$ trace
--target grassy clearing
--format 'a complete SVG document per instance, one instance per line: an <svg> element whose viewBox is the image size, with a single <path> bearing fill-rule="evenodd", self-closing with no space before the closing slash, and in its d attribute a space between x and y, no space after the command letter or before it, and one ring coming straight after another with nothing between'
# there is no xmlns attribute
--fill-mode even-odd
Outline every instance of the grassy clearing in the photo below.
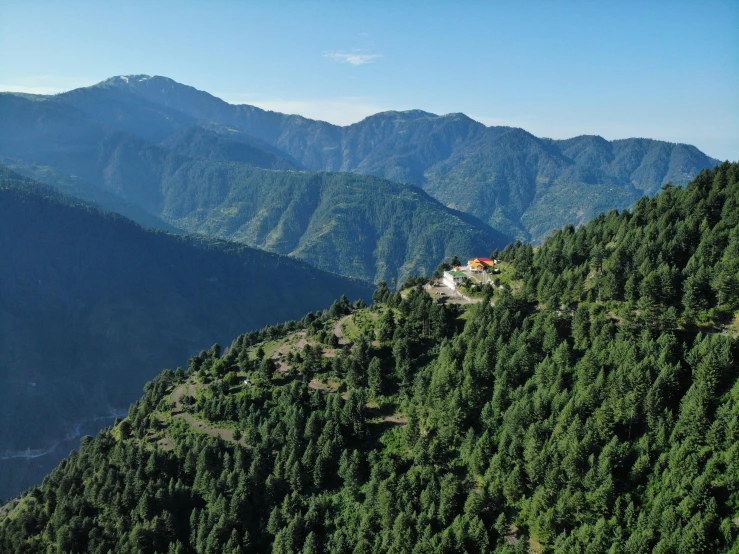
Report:
<svg viewBox="0 0 739 554"><path fill-rule="evenodd" d="M256 354L260 346L263 348L266 357L271 357L278 348L285 342L283 338L282 340L270 341L266 341L255 345L250 348L248 352L249 358L251 360L256 360Z"/></svg>
<svg viewBox="0 0 739 554"><path fill-rule="evenodd" d="M346 319L341 325L342 331L344 337L351 342L355 341L358 337L360 333L360 328L355 321L355 315Z"/></svg>
<svg viewBox="0 0 739 554"><path fill-rule="evenodd" d="M514 290L519 290L523 288L523 280L514 278L515 268L509 263L503 262L500 264L496 265L495 269L501 271L498 273L492 274L493 281L500 279L500 285L508 284Z"/></svg>
<svg viewBox="0 0 739 554"><path fill-rule="evenodd" d="M345 322L344 333L344 337L351 342L354 342L362 332L366 332L373 334L377 327L377 323L379 320L379 313L367 310L363 310L354 313L352 317Z"/></svg>
<svg viewBox="0 0 739 554"><path fill-rule="evenodd" d="M497 273L490 273L486 275L480 274L472 274L471 279L473 283L480 284L492 282L502 286L507 284L515 291L520 291L524 285L523 280L514 278L515 272L515 268L509 263L503 262L495 266L494 271ZM483 293L480 289L474 288L469 289L463 287L465 294L474 297L482 297Z"/></svg>

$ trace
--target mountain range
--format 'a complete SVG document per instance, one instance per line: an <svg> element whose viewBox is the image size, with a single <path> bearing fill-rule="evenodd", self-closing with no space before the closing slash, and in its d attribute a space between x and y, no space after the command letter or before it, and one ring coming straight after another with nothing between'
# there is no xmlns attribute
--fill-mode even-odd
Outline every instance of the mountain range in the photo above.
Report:
<svg viewBox="0 0 739 554"><path fill-rule="evenodd" d="M51 458L32 458L34 452L78 434L79 424L125 407L154 369L175 364L204 344L231 339L236 333L323 307L342 294L367 297L367 283L431 273L442 259L489 254L518 238L538 240L562 223L581 223L602 210L629 207L643 194L652 194L667 181L682 183L715 161L692 147L638 138L609 142L599 137L578 137L564 141L537 138L519 128L487 127L461 114L439 116L418 110L377 114L347 128L228 102L163 77L120 76L55 96L0 93L0 196L3 218L0 322L5 349L0 360L0 372L14 379L0 395L2 420L25 422L18 426L2 425L0 451L6 481L0 482L0 497L32 481L48 469ZM177 237L160 231L198 234L200 238ZM365 281L343 280L336 273ZM261 249L236 246L225 239Z"/></svg>
<svg viewBox="0 0 739 554"><path fill-rule="evenodd" d="M582 224L601 211L630 207L640 196L652 194L668 181L683 185L703 168L711 168L718 162L689 145L638 138L610 141L597 136L581 136L566 140L541 139L519 128L488 127L462 114L437 115L418 110L380 113L345 127L243 105L231 105L209 94L164 77L135 75L114 77L92 86L52 96L0 95L0 156L15 169L36 178L25 166L36 164L86 182L86 189L104 189L118 204L125 203L132 218L134 207L175 227L179 222L169 218L165 204L166 182L186 160L198 160L201 165L235 163L289 173L273 181L287 183L300 171L356 173L420 187L444 206L470 214L499 233L491 243L492 247L514 239L539 241L555 228L568 223ZM400 261L385 259L375 244L359 257L376 260L376 267L367 268L367 262L355 258L350 275L376 280L436 266L440 250L449 255L452 248L441 247L427 253L416 248ZM217 165L201 173L202 181L188 185L188 189L201 187L228 195L231 182L212 185L208 178L224 170ZM305 256L302 245L282 251L325 268L328 263ZM479 243L468 240L460 255L476 254ZM220 228L220 238L238 238ZM479 223L475 230L465 229L466 236L480 231ZM377 180L365 182L369 188L377 188ZM216 198L220 209L233 209ZM444 243L444 238L433 236L433 243ZM246 244L268 248L267 242ZM184 230L203 231L196 225ZM424 259L420 266L412 258ZM302 240L311 243L310 233Z"/></svg>
<svg viewBox="0 0 739 554"><path fill-rule="evenodd" d="M484 125L460 113L441 116L419 110L379 113L344 128L299 116L268 112L249 105L231 105L211 95L163 77L138 75L111 78L89 89L78 89L61 97L111 125L117 122L111 115L133 95L148 102L149 125L145 131L135 131L139 124L133 115L128 121L128 130L151 140L167 135L171 126L195 123L250 134L296 159L305 169L362 173L419 186L448 206L470 213L497 229L516 238L540 241L549 231L567 223L582 224L602 210L627 208L643 194L652 195L665 183L685 184L702 169L719 163L692 146L641 138L608 141L598 136L581 136L566 140L541 139L519 128ZM154 124L155 105L160 112Z"/></svg>

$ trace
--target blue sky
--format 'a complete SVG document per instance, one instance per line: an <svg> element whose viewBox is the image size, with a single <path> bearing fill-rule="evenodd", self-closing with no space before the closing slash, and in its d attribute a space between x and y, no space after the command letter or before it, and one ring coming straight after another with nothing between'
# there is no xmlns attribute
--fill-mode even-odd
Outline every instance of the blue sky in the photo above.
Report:
<svg viewBox="0 0 739 554"><path fill-rule="evenodd" d="M541 136L560 138L593 133L612 139L639 136L693 144L715 158L739 159L739 1L628 1L378 2L244 2L136 1L116 2L1 0L0 13L0 90L52 93L91 84L117 74L158 74L200 88L234 103L245 103L347 125L377 111L419 108L436 113L462 112L489 125L515 125Z"/></svg>

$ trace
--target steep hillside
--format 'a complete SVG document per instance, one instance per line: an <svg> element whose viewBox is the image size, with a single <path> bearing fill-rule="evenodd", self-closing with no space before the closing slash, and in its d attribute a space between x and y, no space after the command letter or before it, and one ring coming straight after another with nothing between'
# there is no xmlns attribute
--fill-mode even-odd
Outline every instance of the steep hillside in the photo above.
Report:
<svg viewBox="0 0 739 554"><path fill-rule="evenodd" d="M640 201L632 213L611 212L580 228L563 228L534 253L529 245L512 246L502 253L515 277L463 313L416 286L396 294L379 285L371 308L351 307L345 299L296 323L239 336L226 354L215 348L191 358L186 372L165 371L150 384L124 420L90 439L40 485L0 511L0 550L16 552L196 552L512 554L516 552L579 553L734 553L739 542L739 285L739 164L723 164L714 171L703 171L685 190L669 187L653 199ZM618 279L625 278L623 297Z"/></svg>
<svg viewBox="0 0 739 554"><path fill-rule="evenodd" d="M183 163L186 159L119 130L94 121L78 110L55 100L43 97L35 99L0 93L0 154L28 165L47 166L66 177L87 183L118 199L143 209L151 215L161 208L161 195L159 186L163 173L171 166Z"/></svg>
<svg viewBox="0 0 739 554"><path fill-rule="evenodd" d="M472 214L503 232L525 239L540 240L551 230L567 223L582 224L603 210L629 207L643 194L653 194L666 182L685 184L702 169L714 166L717 162L692 146L637 138L609 142L598 136L584 136L562 141L538 138L520 129L501 127L486 127L461 113L439 116L418 110L380 113L345 128L297 116L268 112L246 105L234 106L203 92L163 77L132 76L112 78L77 94L88 94L94 104L105 90L115 99L121 92L140 97L145 104L159 104L163 110L175 110L199 121L226 125L259 138L290 155L307 169L359 172L419 186L447 205Z"/></svg>
<svg viewBox="0 0 739 554"><path fill-rule="evenodd" d="M329 305L337 296L367 297L370 290L366 284L319 271L302 262L230 243L150 232L119 216L102 213L48 187L34 183L0 166L0 375L0 496L6 496L39 479L38 468L17 465L74 433L75 427L86 420L124 410L140 393L142 385L162 368L182 365L189 355L216 341L229 341L240 332L264 326L268 322L291 319ZM17 482L18 475L27 470L31 481Z"/></svg>
<svg viewBox="0 0 739 554"><path fill-rule="evenodd" d="M265 150L251 150L249 146L196 127L179 132L165 142L173 151L94 121L54 99L31 100L11 95L0 95L0 114L7 113L7 120L0 119L0 153L33 166L52 167L51 174L74 175L74 181L92 184L104 194L93 200L114 211L122 204L131 205L179 229L242 242L249 245L297 257L323 269L368 280L403 278L414 272L431 272L444 257L488 254L491 247L503 247L510 239L474 218L449 209L411 185L394 183L368 176L291 171L269 171L233 161L239 154L259 156L264 165L281 166L291 162ZM199 156L192 159L179 153Z"/></svg>
<svg viewBox="0 0 739 554"><path fill-rule="evenodd" d="M198 119L191 115L165 106L158 102L147 101L140 97L135 97L126 91L116 87L97 86L77 89L51 97L59 102L72 107L96 122L139 136L152 143L157 143L169 137L176 132L194 125ZM122 82L126 78L120 78Z"/></svg>
<svg viewBox="0 0 739 554"><path fill-rule="evenodd" d="M703 171L684 189L668 185L654 197L640 199L631 211L604 213L577 231L571 225L557 232L536 251L529 245L510 245L499 255L516 265L518 276L525 282L524 295L531 302L547 303L553 307L587 301L605 303L628 324L638 323L658 329L674 330L682 327L721 331L722 325L733 322L739 302L739 165L724 162L712 171Z"/></svg>

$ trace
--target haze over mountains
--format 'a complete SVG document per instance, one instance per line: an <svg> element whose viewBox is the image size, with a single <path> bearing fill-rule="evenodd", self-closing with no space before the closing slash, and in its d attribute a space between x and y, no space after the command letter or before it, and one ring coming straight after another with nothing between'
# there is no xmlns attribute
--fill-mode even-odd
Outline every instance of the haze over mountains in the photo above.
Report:
<svg viewBox="0 0 739 554"><path fill-rule="evenodd" d="M523 239L540 240L549 231L566 223L583 223L604 209L627 207L644 194L652 195L667 181L685 185L702 168L713 167L718 162L689 145L637 138L609 142L599 136L581 136L566 140L540 139L521 129L508 127L487 127L461 113L440 116L419 110L379 113L352 125L341 127L297 116L268 112L249 105L234 106L208 94L166 78L139 76L113 77L97 85L96 89L112 89L135 94L161 107L173 123L172 109L201 123L221 125L252 135L289 154L307 169L363 173L420 186L447 205L472 214L502 231ZM88 110L92 115L105 112L102 106L124 103L123 97L112 91L106 94L72 91L90 103L86 94L97 96L102 105ZM567 198L574 188L581 194L579 202ZM152 137L165 130L164 121L161 130L148 129Z"/></svg>
<svg viewBox="0 0 739 554"><path fill-rule="evenodd" d="M145 230L123 217L104 213L0 167L0 380L0 497L6 498L37 480L55 465L43 459L28 460L23 457L42 451L70 434L80 422L122 411L140 395L143 384L163 368L185 364L189 356L216 342L227 344L238 334L271 323L302 317L306 311L326 308L340 295L369 299L372 290L366 283L325 273L297 260L222 241L184 237ZM62 456L73 445L58 448Z"/></svg>
<svg viewBox="0 0 739 554"><path fill-rule="evenodd" d="M493 247L515 238L540 240L552 229L567 223L582 223L603 210L630 207L642 194L652 194L668 181L683 185L700 170L718 163L692 146L644 139L608 141L593 135L564 140L540 139L519 128L487 127L462 114L439 116L418 110L380 113L346 127L263 110L249 105L232 105L206 93L164 77L116 76L99 84L50 97L10 95L0 96L0 155L55 168L64 174L70 174L174 225L179 224L167 213L167 182L189 158L220 164L232 162L273 170L335 171L365 174L421 187L444 205L469 213L499 232ZM367 268L367 263L354 258L349 274L370 279L387 278L436 265L439 249L450 255L444 239L434 235L432 241L438 245L432 252L410 252L399 261L385 259L380 245L373 243L359 258L376 260L376 267ZM223 202L233 184L220 182L216 175L231 170L198 162L207 168L189 188L208 188L207 201L199 210L233 209ZM325 268L330 262L305 257L303 242L312 242L312 235L300 234L299 245L283 250ZM250 233L217 228L220 237L244 239ZM287 183L297 176L292 172L274 180ZM463 256L479 245L469 238ZM372 235L378 229L369 223L362 232ZM379 181L367 181L365 187L377 189ZM269 248L270 241L246 243ZM479 233L479 226L461 234ZM301 213L302 220L311 220L311 214ZM420 265L412 260L420 256L425 262ZM203 231L198 224L185 229ZM27 172L20 163L15 169Z"/></svg>

